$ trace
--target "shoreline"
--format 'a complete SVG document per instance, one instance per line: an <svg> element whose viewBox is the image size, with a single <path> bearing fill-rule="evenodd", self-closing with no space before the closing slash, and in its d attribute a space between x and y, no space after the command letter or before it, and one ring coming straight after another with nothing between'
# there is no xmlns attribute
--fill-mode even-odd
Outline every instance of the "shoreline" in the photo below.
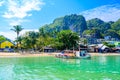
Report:
<svg viewBox="0 0 120 80"><path fill-rule="evenodd" d="M120 56L120 53L90 53L91 56Z"/></svg>
<svg viewBox="0 0 120 80"><path fill-rule="evenodd" d="M5 52L0 52L0 58L3 57L42 57L47 56L45 57L50 56L54 56L56 54L58 53L38 53L40 54L36 53L17 53L11 52L13 53Z"/></svg>
<svg viewBox="0 0 120 80"><path fill-rule="evenodd" d="M4 52L0 52L0 58L3 57L41 57L54 56L57 54L60 54L58 53L38 53L40 54L36 53L37 54L33 53L34 54L30 53L12 53ZM120 53L88 53L92 56L120 56Z"/></svg>

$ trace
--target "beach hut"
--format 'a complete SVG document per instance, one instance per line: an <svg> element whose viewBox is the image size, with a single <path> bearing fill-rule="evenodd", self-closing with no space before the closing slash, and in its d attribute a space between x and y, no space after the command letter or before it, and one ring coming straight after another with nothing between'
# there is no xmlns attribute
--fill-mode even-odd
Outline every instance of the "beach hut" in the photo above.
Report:
<svg viewBox="0 0 120 80"><path fill-rule="evenodd" d="M50 47L44 47L44 52L49 52L47 53L51 52L55 52L55 49Z"/></svg>
<svg viewBox="0 0 120 80"><path fill-rule="evenodd" d="M89 50L88 48L89 52L98 52L96 50L96 46L98 45L95 44L91 44L93 45L88 45Z"/></svg>
<svg viewBox="0 0 120 80"><path fill-rule="evenodd" d="M11 49L15 46L14 45L11 41L7 40L3 40L5 41L1 41L0 44L0 49L4 51L9 50L7 49Z"/></svg>

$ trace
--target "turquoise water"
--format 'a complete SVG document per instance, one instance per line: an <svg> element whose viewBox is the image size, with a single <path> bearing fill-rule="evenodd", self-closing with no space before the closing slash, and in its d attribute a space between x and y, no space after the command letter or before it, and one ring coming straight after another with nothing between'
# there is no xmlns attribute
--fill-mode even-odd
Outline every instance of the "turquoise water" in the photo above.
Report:
<svg viewBox="0 0 120 80"><path fill-rule="evenodd" d="M93 57L90 59L62 59L51 57L40 57L22 58L0 58L0 80L120 80L120 56L109 56L103 57L105 56L101 56L97 57Z"/></svg>

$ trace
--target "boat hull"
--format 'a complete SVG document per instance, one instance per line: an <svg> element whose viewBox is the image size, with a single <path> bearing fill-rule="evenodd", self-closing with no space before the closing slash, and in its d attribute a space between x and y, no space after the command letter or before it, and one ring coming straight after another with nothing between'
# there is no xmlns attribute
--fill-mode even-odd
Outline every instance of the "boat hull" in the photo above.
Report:
<svg viewBox="0 0 120 80"><path fill-rule="evenodd" d="M92 56L88 54L85 56L78 56L80 57L74 56L69 56L61 54L57 54L59 55L55 55L55 57L59 58L72 59L90 59L91 57Z"/></svg>

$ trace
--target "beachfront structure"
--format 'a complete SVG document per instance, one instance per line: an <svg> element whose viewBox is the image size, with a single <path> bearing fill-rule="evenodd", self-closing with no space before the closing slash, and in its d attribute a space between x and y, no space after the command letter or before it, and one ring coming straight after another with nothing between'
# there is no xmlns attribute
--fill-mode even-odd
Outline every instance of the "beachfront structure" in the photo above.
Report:
<svg viewBox="0 0 120 80"><path fill-rule="evenodd" d="M55 49L50 47L44 47L44 52L55 52Z"/></svg>
<svg viewBox="0 0 120 80"><path fill-rule="evenodd" d="M9 48L13 48L14 44L10 41L8 40L3 40L5 41L1 41L0 44L0 48L2 49Z"/></svg>

